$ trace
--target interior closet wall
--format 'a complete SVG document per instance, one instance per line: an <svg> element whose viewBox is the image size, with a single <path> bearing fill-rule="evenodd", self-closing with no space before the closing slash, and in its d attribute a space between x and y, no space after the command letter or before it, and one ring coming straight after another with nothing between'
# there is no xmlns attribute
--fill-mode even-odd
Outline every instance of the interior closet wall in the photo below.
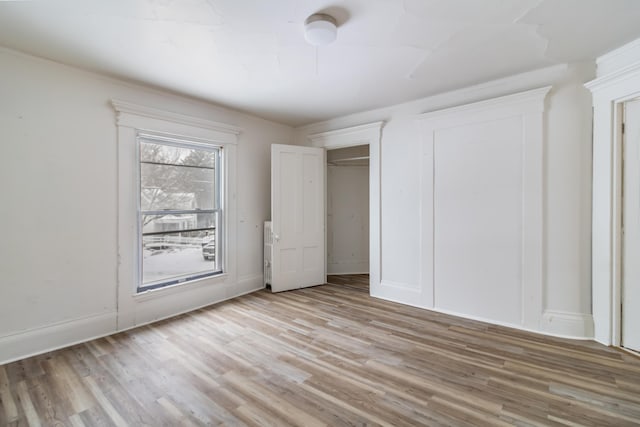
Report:
<svg viewBox="0 0 640 427"><path fill-rule="evenodd" d="M369 165L342 165L338 164L328 164L327 178L327 274L360 274L369 272Z"/></svg>

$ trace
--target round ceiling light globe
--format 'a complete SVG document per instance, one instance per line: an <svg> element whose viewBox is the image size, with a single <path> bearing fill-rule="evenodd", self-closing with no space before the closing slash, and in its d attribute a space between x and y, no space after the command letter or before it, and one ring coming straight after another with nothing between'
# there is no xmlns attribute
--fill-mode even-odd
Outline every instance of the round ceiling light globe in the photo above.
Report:
<svg viewBox="0 0 640 427"><path fill-rule="evenodd" d="M332 43L337 38L337 27L335 19L329 15L323 14L313 14L305 22L305 38L308 43L315 46L323 46Z"/></svg>

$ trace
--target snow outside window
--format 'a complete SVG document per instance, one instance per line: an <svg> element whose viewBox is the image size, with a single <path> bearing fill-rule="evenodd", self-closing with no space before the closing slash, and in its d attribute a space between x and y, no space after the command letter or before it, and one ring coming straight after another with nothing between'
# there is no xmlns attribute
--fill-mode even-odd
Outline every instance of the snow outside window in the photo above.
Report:
<svg viewBox="0 0 640 427"><path fill-rule="evenodd" d="M138 292L173 285L222 273L222 205L222 184L221 167L222 147L190 141L142 135L138 135L140 167L139 171L140 193L139 205L140 255L141 270Z"/></svg>

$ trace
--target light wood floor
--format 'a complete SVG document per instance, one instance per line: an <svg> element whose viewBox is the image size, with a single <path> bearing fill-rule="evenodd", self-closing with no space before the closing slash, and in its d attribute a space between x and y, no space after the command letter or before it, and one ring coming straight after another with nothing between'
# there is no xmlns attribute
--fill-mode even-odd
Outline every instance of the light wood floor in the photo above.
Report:
<svg viewBox="0 0 640 427"><path fill-rule="evenodd" d="M497 425L582 425L615 426L640 424L640 359L595 343L555 339L448 316L374 299L352 286L326 285L276 295L263 291L151 325L0 367L0 425L108 426L113 425L263 425L284 426L439 425L474 426Z"/></svg>
<svg viewBox="0 0 640 427"><path fill-rule="evenodd" d="M327 275L327 283L329 284L340 285L350 287L355 290L359 290L364 292L369 293L369 289L370 279L369 274L350 274L346 275Z"/></svg>

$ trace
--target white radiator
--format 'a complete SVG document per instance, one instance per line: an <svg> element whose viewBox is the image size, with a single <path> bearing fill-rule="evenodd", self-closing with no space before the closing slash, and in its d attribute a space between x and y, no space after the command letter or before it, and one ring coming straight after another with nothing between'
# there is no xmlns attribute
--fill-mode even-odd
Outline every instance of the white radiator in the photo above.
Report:
<svg viewBox="0 0 640 427"><path fill-rule="evenodd" d="M271 221L265 221L264 226L264 285L271 285L272 273L272 260L273 244L272 229L272 225Z"/></svg>

